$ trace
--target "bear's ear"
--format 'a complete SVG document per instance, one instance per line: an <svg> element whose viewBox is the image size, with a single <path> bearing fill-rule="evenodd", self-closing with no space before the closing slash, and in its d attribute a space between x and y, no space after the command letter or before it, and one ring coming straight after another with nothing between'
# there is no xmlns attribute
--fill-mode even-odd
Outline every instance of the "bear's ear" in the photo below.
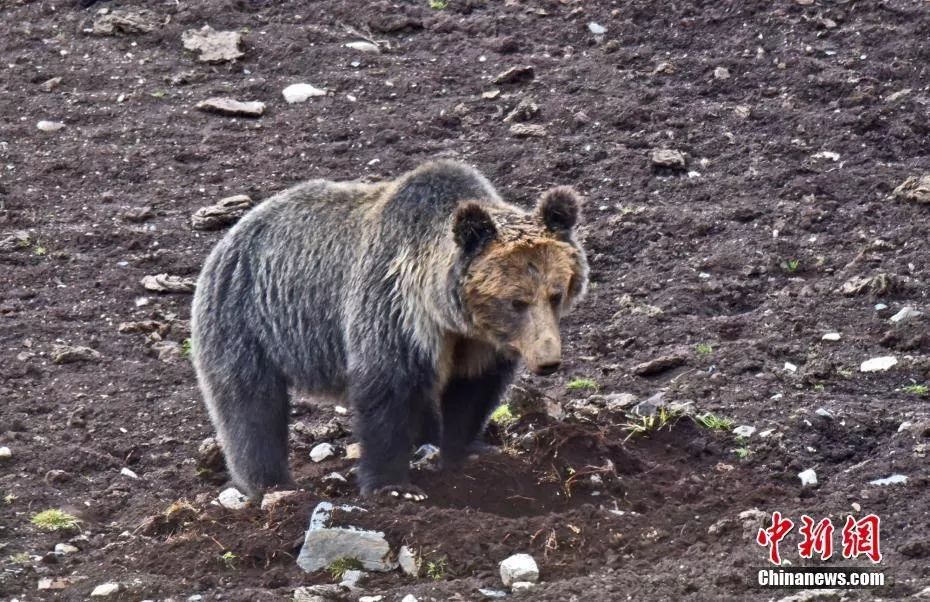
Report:
<svg viewBox="0 0 930 602"><path fill-rule="evenodd" d="M577 223L580 210L580 199L578 194L573 188L566 186L560 186L548 190L544 193L537 206L537 212L548 230L557 234L568 234Z"/></svg>
<svg viewBox="0 0 930 602"><path fill-rule="evenodd" d="M497 237L497 229L489 213L477 203L470 202L460 205L456 210L453 220L453 232L456 243L468 254L472 254L478 252Z"/></svg>

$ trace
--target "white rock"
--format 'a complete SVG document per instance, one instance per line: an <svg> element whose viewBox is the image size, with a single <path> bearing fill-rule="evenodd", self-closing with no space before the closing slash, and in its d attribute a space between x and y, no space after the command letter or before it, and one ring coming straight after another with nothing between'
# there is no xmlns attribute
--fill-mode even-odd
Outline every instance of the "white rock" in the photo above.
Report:
<svg viewBox="0 0 930 602"><path fill-rule="evenodd" d="M798 473L798 477L800 478L802 486L812 486L818 483L816 472L812 469L808 469Z"/></svg>
<svg viewBox="0 0 930 602"><path fill-rule="evenodd" d="M344 476L337 472L333 472L326 475L321 479L324 481L333 481L345 483L348 480Z"/></svg>
<svg viewBox="0 0 930 602"><path fill-rule="evenodd" d="M40 130L46 132L55 132L60 130L64 128L65 124L61 122L51 121L46 120L42 120L36 123L36 127Z"/></svg>
<svg viewBox="0 0 930 602"><path fill-rule="evenodd" d="M477 591L487 598L495 599L504 598L508 596L507 592L501 590L497 590L486 588L479 588Z"/></svg>
<svg viewBox="0 0 930 602"><path fill-rule="evenodd" d="M524 581L520 581L518 582L514 582L511 586L511 588L514 593L518 593L527 591L535 587L535 583Z"/></svg>
<svg viewBox="0 0 930 602"><path fill-rule="evenodd" d="M278 491L265 494L261 500L260 507L262 510L266 510L276 505L282 501L297 494L297 490L286 490L284 491Z"/></svg>
<svg viewBox="0 0 930 602"><path fill-rule="evenodd" d="M398 555L398 562L403 572L408 575L415 577L418 576L419 570L419 563L415 553L406 545L400 548Z"/></svg>
<svg viewBox="0 0 930 602"><path fill-rule="evenodd" d="M812 159L828 159L834 162L838 161L840 159L840 155L838 153L830 151L822 151L812 155Z"/></svg>
<svg viewBox="0 0 930 602"><path fill-rule="evenodd" d="M818 408L815 412L815 414L824 418L833 419L834 417L833 413L828 410L824 408Z"/></svg>
<svg viewBox="0 0 930 602"><path fill-rule="evenodd" d="M725 80L730 78L730 73L728 69L724 67L720 66L714 69L713 75L715 79Z"/></svg>
<svg viewBox="0 0 930 602"><path fill-rule="evenodd" d="M875 312L876 311L881 311L887 309L888 307L886 304L882 303L878 303L874 305Z"/></svg>
<svg viewBox="0 0 930 602"><path fill-rule="evenodd" d="M360 443L353 443L346 446L345 451L345 459L357 459L361 457L361 447Z"/></svg>
<svg viewBox="0 0 930 602"><path fill-rule="evenodd" d="M893 323L897 323L902 322L921 316L922 312L918 311L912 307L906 306L893 316L889 319Z"/></svg>
<svg viewBox="0 0 930 602"><path fill-rule="evenodd" d="M346 570L339 585L352 589L356 588L360 582L365 578L366 572L359 570Z"/></svg>
<svg viewBox="0 0 930 602"><path fill-rule="evenodd" d="M55 545L54 550L55 554L61 555L65 555L74 553L79 552L79 548L69 544L65 543L59 543Z"/></svg>
<svg viewBox="0 0 930 602"><path fill-rule="evenodd" d="M305 83L297 83L287 87L281 92L287 103L292 104L306 102L310 97L326 96L326 91Z"/></svg>
<svg viewBox="0 0 930 602"><path fill-rule="evenodd" d="M373 596L362 596L359 598L359 602L379 602L383 600L383 595L375 595Z"/></svg>
<svg viewBox="0 0 930 602"><path fill-rule="evenodd" d="M860 368L861 372L875 372L886 371L897 364L898 360L892 356L884 356L882 357L878 357L867 360L862 363Z"/></svg>
<svg viewBox="0 0 930 602"><path fill-rule="evenodd" d="M528 582L535 583L539 577L539 571L536 562L532 556L523 553L512 555L500 563L500 574L504 585L509 587L516 582Z"/></svg>
<svg viewBox="0 0 930 602"><path fill-rule="evenodd" d="M317 463L335 455L335 448L329 443L325 442L314 446L310 452L310 458Z"/></svg>
<svg viewBox="0 0 930 602"><path fill-rule="evenodd" d="M8 459L12 457L12 452L10 448L5 446L4 447L0 447L0 460L3 460Z"/></svg>
<svg viewBox="0 0 930 602"><path fill-rule="evenodd" d="M908 478L906 475L898 474L894 474L887 477L876 479L869 482L873 485L884 486L898 484L903 484L907 482Z"/></svg>
<svg viewBox="0 0 930 602"><path fill-rule="evenodd" d="M597 36L603 35L608 31L605 27L593 21L588 23L588 28L591 33Z"/></svg>
<svg viewBox="0 0 930 602"><path fill-rule="evenodd" d="M784 370L788 372L793 372L791 373L797 372L798 367L794 364L787 361L784 365Z"/></svg>
<svg viewBox="0 0 930 602"><path fill-rule="evenodd" d="M202 62L214 63L234 60L242 56L243 52L239 49L242 39L241 33L234 31L215 31L208 24L198 30L192 29L183 32L182 41L185 49L199 52L198 60Z"/></svg>
<svg viewBox="0 0 930 602"><path fill-rule="evenodd" d="M835 342L840 341L842 337L840 333L834 332L830 332L832 333L827 333L822 336L823 341Z"/></svg>
<svg viewBox="0 0 930 602"><path fill-rule="evenodd" d="M376 45L372 43L365 41L355 41L344 44L345 47L363 52L370 53L380 53L380 48Z"/></svg>
<svg viewBox="0 0 930 602"><path fill-rule="evenodd" d="M125 467L121 469L120 474L127 477L134 479L139 479L139 475L130 469Z"/></svg>
<svg viewBox="0 0 930 602"><path fill-rule="evenodd" d="M330 518L335 507L330 502L320 502L314 510L296 563L305 571L312 572L324 569L340 558L355 558L360 562L365 570L385 572L395 569L397 564L390 559L390 547L382 532L363 530L350 526L330 526ZM352 512L367 512L362 507L343 505L339 507L343 517Z"/></svg>
<svg viewBox="0 0 930 602"><path fill-rule="evenodd" d="M402 598L401 602L418 602L418 600L415 596L411 594L408 594Z"/></svg>
<svg viewBox="0 0 930 602"><path fill-rule="evenodd" d="M109 596L116 593L120 590L120 585L117 583L109 582L96 586L89 596L94 597L102 597Z"/></svg>
<svg viewBox="0 0 930 602"><path fill-rule="evenodd" d="M343 415L347 415L348 413L348 409L343 406L339 405L335 405L333 409L336 414Z"/></svg>
<svg viewBox="0 0 930 602"><path fill-rule="evenodd" d="M240 101L232 98L218 97L212 97L197 103L196 108L202 111L228 116L259 117L263 115L266 107L265 103L258 101Z"/></svg>
<svg viewBox="0 0 930 602"><path fill-rule="evenodd" d="M233 510L237 510L245 508L248 503L248 498L233 486L222 491L216 500L221 507Z"/></svg>
<svg viewBox="0 0 930 602"><path fill-rule="evenodd" d="M752 436L756 431L756 427L748 425L742 425L733 429L733 434L739 437L743 437L748 438Z"/></svg>

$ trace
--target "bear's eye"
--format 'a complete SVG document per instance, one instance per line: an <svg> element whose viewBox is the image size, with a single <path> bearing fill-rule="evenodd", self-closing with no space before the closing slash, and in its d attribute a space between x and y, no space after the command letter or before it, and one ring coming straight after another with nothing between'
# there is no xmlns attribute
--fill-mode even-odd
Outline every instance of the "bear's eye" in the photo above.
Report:
<svg viewBox="0 0 930 602"><path fill-rule="evenodd" d="M523 312L529 307L529 303L525 301L517 299L511 300L511 305L512 309L519 312Z"/></svg>
<svg viewBox="0 0 930 602"><path fill-rule="evenodd" d="M550 296L550 302L552 306L557 307L561 305L563 299L563 295L560 291L560 293L556 293Z"/></svg>

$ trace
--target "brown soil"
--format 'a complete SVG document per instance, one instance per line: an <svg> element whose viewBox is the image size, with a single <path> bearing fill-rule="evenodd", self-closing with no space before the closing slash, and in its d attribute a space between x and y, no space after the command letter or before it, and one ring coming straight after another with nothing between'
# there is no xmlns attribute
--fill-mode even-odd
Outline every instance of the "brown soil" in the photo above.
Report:
<svg viewBox="0 0 930 602"><path fill-rule="evenodd" d="M330 582L328 573L304 574L293 561L310 513L320 499L356 502L353 489L327 490L320 477L352 466L347 460L310 463L308 431L295 429L293 464L302 493L270 510L227 511L209 504L223 485L223 474L198 468L198 445L212 433L188 362L166 351L160 359L149 334L118 332L122 321L159 320L161 339L180 344L187 336L190 295L147 293L138 282L147 273L193 277L218 234L190 230L192 212L234 193L261 199L304 178L392 177L430 158L454 156L479 166L514 201L528 204L547 186L570 182L588 197L584 234L593 269L591 297L565 324L566 366L556 377L520 379L561 404L590 395L565 386L573 378L593 378L604 392L656 393L773 433L742 442L684 419L661 431L626 439L625 417L603 413L594 419L529 417L499 434L511 453L483 457L457 476L417 473L417 483L432 496L425 504L372 505L364 521L448 568L437 581L394 573L369 577L364 590L393 602L412 592L421 600L479 599L478 587L499 588L498 563L513 552L533 553L542 572L532 600L767 600L788 594L755 589L753 568L765 564L765 552L735 517L750 508L843 521L847 513L881 515L885 573L894 584L877 593L850 591L847 598L907 598L930 584L927 428L898 429L902 422L927 423L927 398L903 387L930 381L927 207L887 197L906 177L930 172L930 4L915 0L872 2L612 2L451 0L443 11L418 2L212 0L203 2L102 2L82 10L77 2L11 0L0 5L0 239L28 230L30 242L0 253L0 443L14 452L0 469L0 599L83 599L101 582L120 581L122 598L284 599L299 585ZM206 25L244 31L244 57L233 63L204 65L181 47L181 32ZM87 33L99 7L152 9L160 25L148 34L100 36ZM197 101L223 95L269 104L261 119L230 118L196 111ZM515 138L502 118L526 96L541 109L528 123L546 126L545 137ZM28 519L48 507L68 510L82 519L81 535L39 532ZM288 106L279 91L300 80L327 88L331 95ZM87 345L102 354L97 361L54 364L54 344ZM669 147L688 153L684 171L652 168L650 150ZM293 420L311 428L331 420L333 408L299 402ZM685 365L646 378L635 374L637 364L679 353ZM384 54L364 54L342 46L356 39L347 26L385 43ZM891 277L856 296L838 292L847 279L884 273ZM859 373L863 359L894 354L900 363L887 373ZM521 64L534 66L534 77L495 86L493 76ZM145 522L181 499L193 504L179 521ZM907 304L926 313L899 327L887 319ZM65 590L36 591L42 577L75 579ZM908 484L881 488L868 481L895 473L908 475ZM820 484L802 491L797 472L815 467ZM81 551L57 558L50 550L71 540ZM39 120L63 121L59 132L38 131ZM792 533L782 554L800 563ZM590 20L608 28L601 40L588 30ZM830 330L843 333L840 343L820 340Z"/></svg>

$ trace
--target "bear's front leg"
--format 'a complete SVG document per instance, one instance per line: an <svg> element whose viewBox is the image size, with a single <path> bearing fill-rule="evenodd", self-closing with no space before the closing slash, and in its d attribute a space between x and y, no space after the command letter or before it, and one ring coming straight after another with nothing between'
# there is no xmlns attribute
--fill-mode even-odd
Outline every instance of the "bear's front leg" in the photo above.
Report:
<svg viewBox="0 0 930 602"><path fill-rule="evenodd" d="M426 497L409 483L409 466L412 440L410 428L435 391L435 369L426 362L418 362L416 353L382 353L377 354L377 360L369 362L360 361L357 368L350 372L349 397L356 410L356 432L361 442L362 452L358 475L362 496L384 493L396 497L418 500Z"/></svg>

